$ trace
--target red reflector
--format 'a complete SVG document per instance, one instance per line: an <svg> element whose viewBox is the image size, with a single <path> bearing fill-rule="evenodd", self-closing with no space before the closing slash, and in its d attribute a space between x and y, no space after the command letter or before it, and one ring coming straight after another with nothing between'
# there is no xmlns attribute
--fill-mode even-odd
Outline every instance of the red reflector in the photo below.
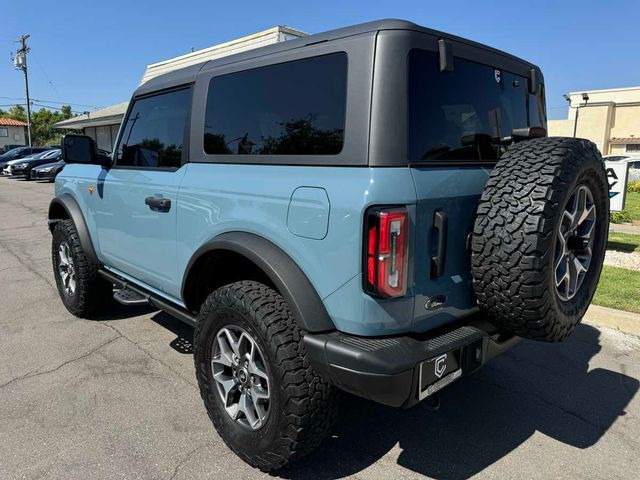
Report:
<svg viewBox="0 0 640 480"><path fill-rule="evenodd" d="M408 226L408 211L402 207L392 209L376 209L369 214L367 220L367 290L371 293L385 297L398 297L406 294L407 270Z"/></svg>

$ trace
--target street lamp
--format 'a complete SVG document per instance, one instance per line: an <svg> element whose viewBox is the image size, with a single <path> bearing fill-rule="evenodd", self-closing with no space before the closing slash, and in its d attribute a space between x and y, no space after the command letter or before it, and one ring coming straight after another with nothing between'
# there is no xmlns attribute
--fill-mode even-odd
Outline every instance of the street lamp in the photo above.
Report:
<svg viewBox="0 0 640 480"><path fill-rule="evenodd" d="M578 120L579 112L580 107L586 106L590 98L587 92L582 92L581 96L584 102L583 106L579 104L575 107L571 106L571 97L567 94L563 94L563 98L569 103L569 108L576 108L575 118L574 116L574 122L573 137L576 138Z"/></svg>

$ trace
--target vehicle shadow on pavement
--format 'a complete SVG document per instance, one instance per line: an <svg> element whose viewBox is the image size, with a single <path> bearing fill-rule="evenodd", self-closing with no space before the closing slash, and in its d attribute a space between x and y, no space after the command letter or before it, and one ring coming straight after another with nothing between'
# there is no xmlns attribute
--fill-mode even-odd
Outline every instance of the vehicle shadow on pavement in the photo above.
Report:
<svg viewBox="0 0 640 480"><path fill-rule="evenodd" d="M466 479L481 471L517 448L537 431L573 447L584 449L595 445L618 417L625 414L625 408L639 389L639 380L620 373L600 368L589 370L589 360L601 350L598 330L588 325L580 325L566 342L551 344L524 341L489 364L475 375L463 379L442 391L440 410L432 413L421 405L408 410L396 410L345 395L340 414L332 435L317 451L276 475L289 479L320 478L333 479L355 474L371 466L391 450L399 448L397 463L416 473L440 479Z"/></svg>
<svg viewBox="0 0 640 480"><path fill-rule="evenodd" d="M98 321L127 320L136 317L150 314L158 310L156 308L149 305L126 306L122 305L114 300L113 300L109 306L106 313L91 317L91 320Z"/></svg>
<svg viewBox="0 0 640 480"><path fill-rule="evenodd" d="M193 342L194 328L182 322L177 320L173 317L162 311L158 311L151 319L152 320L170 331L176 335L176 338L170 342L169 346L178 352L184 354L193 354Z"/></svg>

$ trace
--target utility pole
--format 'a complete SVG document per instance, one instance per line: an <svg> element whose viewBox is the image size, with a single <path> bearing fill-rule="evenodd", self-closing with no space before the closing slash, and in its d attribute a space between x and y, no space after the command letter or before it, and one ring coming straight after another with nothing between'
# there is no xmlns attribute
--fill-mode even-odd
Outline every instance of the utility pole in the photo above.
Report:
<svg viewBox="0 0 640 480"><path fill-rule="evenodd" d="M28 144L31 148L32 145L31 134L31 109L29 91L27 61L27 55L30 49L27 45L26 41L31 35L22 35L19 41L21 45L17 51L14 60L14 64L16 68L22 70L24 74L25 80L26 99L27 117Z"/></svg>

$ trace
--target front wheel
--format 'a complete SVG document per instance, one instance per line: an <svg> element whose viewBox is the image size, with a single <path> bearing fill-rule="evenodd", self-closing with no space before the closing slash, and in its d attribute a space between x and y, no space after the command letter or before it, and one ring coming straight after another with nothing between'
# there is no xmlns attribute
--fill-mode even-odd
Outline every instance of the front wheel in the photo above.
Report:
<svg viewBox="0 0 640 480"><path fill-rule="evenodd" d="M86 318L101 313L112 297L113 293L113 286L98 275L98 266L88 259L81 245L75 225L72 220L61 220L56 223L53 233L52 246L52 262L54 275L60 297L67 310L76 316Z"/></svg>
<svg viewBox="0 0 640 480"><path fill-rule="evenodd" d="M303 346L302 335L283 297L268 286L254 281L241 281L220 288L209 295L200 312L194 338L194 358L201 394L210 417L217 431L230 448L247 463L264 471L271 471L282 467L315 449L331 430L337 411L337 394L331 386L311 368Z"/></svg>

